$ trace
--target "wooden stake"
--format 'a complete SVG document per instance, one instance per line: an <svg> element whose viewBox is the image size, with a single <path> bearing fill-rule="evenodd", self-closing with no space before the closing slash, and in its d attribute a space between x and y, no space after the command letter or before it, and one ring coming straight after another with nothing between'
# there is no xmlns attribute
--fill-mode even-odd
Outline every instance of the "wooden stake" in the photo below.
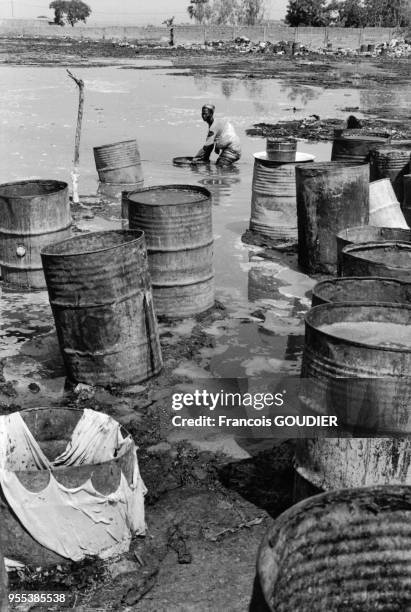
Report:
<svg viewBox="0 0 411 612"><path fill-rule="evenodd" d="M79 100L75 141L73 169L72 171L73 203L79 203L78 189L79 167L79 155L82 123L84 103L84 84L83 80L78 78L72 74L70 70L66 70L71 79L74 80L79 88Z"/></svg>

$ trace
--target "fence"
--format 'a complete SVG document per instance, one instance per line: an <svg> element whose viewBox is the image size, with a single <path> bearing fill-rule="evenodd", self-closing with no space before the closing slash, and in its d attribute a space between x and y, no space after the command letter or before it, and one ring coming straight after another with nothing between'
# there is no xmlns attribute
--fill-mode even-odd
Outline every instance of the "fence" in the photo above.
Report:
<svg viewBox="0 0 411 612"><path fill-rule="evenodd" d="M293 28L280 24L269 24L253 26L218 26L178 25L174 27L174 38L175 44L186 44L195 43L202 44L207 41L219 40L228 41L240 36L246 37L254 42L263 41L278 42L282 40L299 42L309 47L316 48L322 47L331 42L334 47L342 47L357 48L362 44L385 42L395 37L398 32L393 28L369 28L307 27ZM15 35L47 37L55 37L82 38L96 40L117 40L144 41L162 44L167 44L169 37L167 28L150 26L143 27L131 26L69 26L61 27L34 20L0 20L0 36Z"/></svg>

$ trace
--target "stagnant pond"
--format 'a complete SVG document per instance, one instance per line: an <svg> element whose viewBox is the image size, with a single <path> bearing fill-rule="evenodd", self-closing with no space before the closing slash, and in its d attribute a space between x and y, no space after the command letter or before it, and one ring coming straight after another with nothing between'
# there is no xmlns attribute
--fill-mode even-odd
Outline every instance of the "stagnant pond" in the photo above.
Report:
<svg viewBox="0 0 411 612"><path fill-rule="evenodd" d="M264 139L247 137L244 131L254 123L306 117L315 114L325 117L347 117L344 107L374 108L384 91L343 90L291 85L274 79L243 79L191 74L155 60L127 66L74 69L75 74L84 79L86 97L81 149L80 194L95 196L98 186L92 147L126 139L137 138L143 161L145 186L170 183L199 184L209 188L213 195L213 212L217 298L229 310L230 318L205 330L216 338L216 349L204 349L204 364L214 376L248 376L277 371L298 373L304 331L302 318L310 303L307 293L315 283L298 271L290 258L285 256L270 260L261 257L260 249L244 245L240 238L249 223L253 164L252 154L265 148ZM0 182L31 178L52 178L70 181L78 92L63 67L2 67L0 71L3 85L1 93ZM0 358L7 357L4 373L7 379L31 374L57 380L63 373L46 292L31 294L3 290L1 303ZM195 169L174 167L171 162L174 156L192 155L203 145L207 127L200 117L201 105L209 100L216 105L216 113L231 119L241 137L243 156L235 169L220 172L213 166ZM101 229L121 227L119 205L107 202L101 215L81 222L82 229ZM330 159L330 143L315 144L300 142L298 150L314 154L317 160ZM269 309L264 324L252 314L262 301ZM188 333L195 322L186 321L174 328L174 333ZM181 373L190 373L190 363L182 363ZM197 365L192 375L201 376L202 370ZM53 396L53 385L50 381L49 390Z"/></svg>

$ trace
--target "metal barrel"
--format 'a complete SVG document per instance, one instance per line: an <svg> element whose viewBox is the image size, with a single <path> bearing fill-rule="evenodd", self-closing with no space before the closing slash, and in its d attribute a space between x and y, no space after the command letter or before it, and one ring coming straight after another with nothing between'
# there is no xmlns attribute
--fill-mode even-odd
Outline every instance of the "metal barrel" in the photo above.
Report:
<svg viewBox="0 0 411 612"><path fill-rule="evenodd" d="M372 612L379 610L402 611L409 610L411 605L409 552L411 545L411 488L406 486L389 486L385 487L366 487L334 491L313 496L293 506L276 518L265 535L259 549L257 561L257 575L255 593L261 592L263 597L257 601L253 598L249 608L250 612L309 612L351 611Z"/></svg>
<svg viewBox="0 0 411 612"><path fill-rule="evenodd" d="M367 52L368 50L368 45L366 44L361 44L360 47L360 52L363 53Z"/></svg>
<svg viewBox="0 0 411 612"><path fill-rule="evenodd" d="M292 163L281 163L255 158L252 188L250 230L279 241L297 241L296 187L295 178L296 163L307 163L313 161L313 156L307 154L297 153L295 157L296 161Z"/></svg>
<svg viewBox="0 0 411 612"><path fill-rule="evenodd" d="M68 238L71 234L71 216L67 183L53 180L25 180L0 185L0 262L3 281L22 287L37 289L42 289L46 287L40 253L41 249L51 243Z"/></svg>
<svg viewBox="0 0 411 612"><path fill-rule="evenodd" d="M305 341L301 373L302 383L301 401L303 406L318 414L332 414L338 416L338 426L360 435L364 432L381 436L394 434L405 435L411 433L411 414L407 407L411 405L411 338L409 332L411 321L411 306L407 304L398 304L367 302L324 303L311 309L305 317Z"/></svg>
<svg viewBox="0 0 411 612"><path fill-rule="evenodd" d="M138 145L136 140L128 140L93 148L94 154L97 172L98 170L99 180L103 183L112 183L116 184L129 183L142 183L143 179L143 175L139 150Z"/></svg>
<svg viewBox="0 0 411 612"><path fill-rule="evenodd" d="M283 163L295 162L296 158L297 146L297 142L295 139L291 139L267 138L266 143L267 160L272 161Z"/></svg>
<svg viewBox="0 0 411 612"><path fill-rule="evenodd" d="M378 148L370 153L370 167L376 169L371 174L376 180L386 178L390 180L398 202L403 202L404 192L403 177L410 172L410 150L390 147L392 146L388 146L385 148Z"/></svg>
<svg viewBox="0 0 411 612"><path fill-rule="evenodd" d="M368 52L373 53L375 52L376 45L374 44L368 44Z"/></svg>
<svg viewBox="0 0 411 612"><path fill-rule="evenodd" d="M411 242L411 230L409 229L394 228L390 227L378 227L369 225L367 226L362 226L347 228L343 230L336 235L337 245L338 267L338 274L341 275L341 252L344 247L350 244L373 242L394 241L407 242Z"/></svg>
<svg viewBox="0 0 411 612"><path fill-rule="evenodd" d="M319 437L312 439L297 440L295 457L297 497L306 496L303 491L309 485L315 487L316 492L333 490L337 488L349 488L376 485L411 485L411 466L409 460L411 453L411 439L407 437L391 437L365 438L351 437L347 434L343 437L343 428L339 428L340 432L340 437L331 438Z"/></svg>
<svg viewBox="0 0 411 612"><path fill-rule="evenodd" d="M312 291L312 307L325 303L344 302L369 302L373 301L378 302L400 303L407 304L411 303L411 282L407 282L394 279L377 277L346 277L322 281L315 286Z"/></svg>
<svg viewBox="0 0 411 612"><path fill-rule="evenodd" d="M144 230L147 242L149 266L152 282L154 303L157 315L172 318L180 318L203 312L214 305L213 235L212 224L212 201L210 192L205 188L189 185L164 185L151 187L127 194L130 229Z"/></svg>
<svg viewBox="0 0 411 612"><path fill-rule="evenodd" d="M349 163L333 162L322 162L300 165L296 166L297 211L298 219L298 260L300 265L306 272L313 273L322 272L334 274L337 270L337 249L336 234L345 227L367 224L369 215L369 169L367 164L355 165Z"/></svg>
<svg viewBox="0 0 411 612"><path fill-rule="evenodd" d="M343 248L341 254L341 266L342 276L366 277L373 276L392 278L408 281L411 281L411 244L395 241L389 241L385 242L367 243L349 245Z"/></svg>
<svg viewBox="0 0 411 612"><path fill-rule="evenodd" d="M89 482L100 495L116 494L122 474L130 486L134 482L135 454L135 445L130 446L110 460L91 464L84 462L80 465L60 466L53 471L53 476L61 486L69 488L80 488ZM37 407L21 411L21 416L46 456L55 458L65 451L74 430L83 415L83 410L75 408L57 407ZM3 495L0 487L0 537L4 555L26 565L53 566L68 560L55 552L44 546L31 536L21 523ZM21 468L13 471L21 485L29 492L37 492L46 488L49 482L50 474L48 469ZM104 519L104 508L100 519ZM123 430L123 437L128 433ZM43 520L48 521L46 515ZM19 454L18 448L15 454Z"/></svg>
<svg viewBox="0 0 411 612"><path fill-rule="evenodd" d="M137 383L148 379L161 370L162 362L157 325L153 306L146 247L143 232L120 230L85 234L47 247L42 252L43 265L60 347L69 380L97 385Z"/></svg>
<svg viewBox="0 0 411 612"><path fill-rule="evenodd" d="M350 133L351 130L339 130L334 137L331 158L332 161L338 161L356 163L369 163L370 151L377 145L389 142L389 135L382 137L371 134L367 135L355 134Z"/></svg>
<svg viewBox="0 0 411 612"><path fill-rule="evenodd" d="M411 174L406 174L408 175L404 175L403 179L404 199L403 197L402 209L406 222L410 227L411 223Z"/></svg>
<svg viewBox="0 0 411 612"><path fill-rule="evenodd" d="M369 215L369 224L376 226L381 226L407 229L408 227L399 203L392 186L391 182L387 177L370 183L369 188L369 202L370 206Z"/></svg>

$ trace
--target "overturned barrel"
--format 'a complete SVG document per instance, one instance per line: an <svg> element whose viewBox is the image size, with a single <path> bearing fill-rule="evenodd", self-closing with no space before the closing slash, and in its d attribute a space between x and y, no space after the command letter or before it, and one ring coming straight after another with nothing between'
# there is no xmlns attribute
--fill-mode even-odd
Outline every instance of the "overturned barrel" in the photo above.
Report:
<svg viewBox="0 0 411 612"><path fill-rule="evenodd" d="M212 204L210 192L205 188L188 185L161 185L147 188L127 194L130 229L139 229L144 231L147 242L148 256L156 314L170 318L180 318L203 312L214 305L213 235L212 224Z"/></svg>
<svg viewBox="0 0 411 612"><path fill-rule="evenodd" d="M393 187L397 200L402 203L404 195L403 177L410 172L410 150L405 148L404 149L388 146L383 148L378 148L372 151L370 156L371 176L377 180L385 178L389 179Z"/></svg>
<svg viewBox="0 0 411 612"><path fill-rule="evenodd" d="M348 162L358 164L369 162L371 150L377 146L389 142L389 135L385 136L378 136L371 134L357 134L352 132L352 130L336 130L333 143L331 158L332 161Z"/></svg>
<svg viewBox="0 0 411 612"><path fill-rule="evenodd" d="M411 488L404 486L389 486L385 487L366 487L347 490L338 490L311 497L289 508L276 519L266 534L259 549L257 563L257 572L250 612L337 612L374 612L378 610L397 612L409 610L411 606L409 548L411 537Z"/></svg>
<svg viewBox="0 0 411 612"><path fill-rule="evenodd" d="M298 221L298 257L299 265L306 271L310 273L337 273L337 250L336 233L347 227L367 224L369 213L369 181L368 176L369 170L367 164L353 165L349 163L330 162L302 164L296 166L297 209Z"/></svg>
<svg viewBox="0 0 411 612"><path fill-rule="evenodd" d="M371 277L345 277L322 281L315 286L312 291L312 307L325 303L342 302L383 302L409 304L411 303L411 281L407 282L389 278Z"/></svg>
<svg viewBox="0 0 411 612"><path fill-rule="evenodd" d="M407 281L411 281L411 244L399 242L390 241L388 242L368 243L349 245L343 248L341 252L341 270L342 276L356 276L360 277L371 276L394 278Z"/></svg>
<svg viewBox="0 0 411 612"><path fill-rule="evenodd" d="M269 160L266 153L256 153L255 157L252 187L251 215L249 228L253 231L281 242L286 241L296 242L297 238L296 186L295 179L295 172L296 164L312 162L315 158L311 155L302 153L295 153L295 162L289 163L283 163Z"/></svg>
<svg viewBox="0 0 411 612"><path fill-rule="evenodd" d="M371 242L395 241L406 242L411 242L411 230L407 229L386 227L378 227L370 225L362 226L347 228L338 233L336 237L337 241L338 265L339 270L338 271L341 275L341 251L346 245Z"/></svg>
<svg viewBox="0 0 411 612"><path fill-rule="evenodd" d="M69 380L97 385L137 383L148 379L160 371L162 363L156 318L154 313L145 241L143 232L119 230L85 234L49 246L42 251L42 261L61 351Z"/></svg>
<svg viewBox="0 0 411 612"><path fill-rule="evenodd" d="M46 287L40 253L41 249L51 243L68 238L71 233L71 216L67 183L53 180L25 180L0 185L0 261L2 277L5 282L28 288L41 289Z"/></svg>
<svg viewBox="0 0 411 612"><path fill-rule="evenodd" d="M369 222L371 225L398 228L408 228L407 224L391 183L389 179L385 178L370 183L369 188L370 205Z"/></svg>
<svg viewBox="0 0 411 612"><path fill-rule="evenodd" d="M126 183L143 185L143 175L139 149L136 140L128 140L93 148L99 179L102 183L122 184Z"/></svg>

